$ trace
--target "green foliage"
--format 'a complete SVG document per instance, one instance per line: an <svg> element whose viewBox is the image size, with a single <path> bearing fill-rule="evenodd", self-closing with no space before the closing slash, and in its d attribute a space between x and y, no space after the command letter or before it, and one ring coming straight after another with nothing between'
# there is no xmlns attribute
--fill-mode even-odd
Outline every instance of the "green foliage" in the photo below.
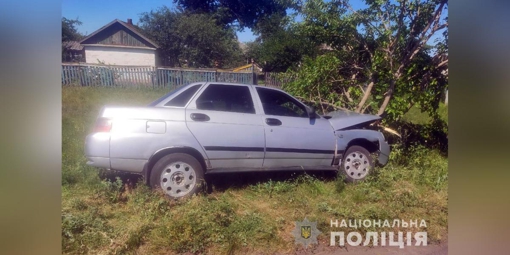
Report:
<svg viewBox="0 0 510 255"><path fill-rule="evenodd" d="M326 54L312 58L306 57L303 62L302 66L293 74L297 78L293 81L284 85L283 88L290 93L299 97L308 102L315 102L314 106L323 113L330 112L327 110L333 110L337 107L342 107L347 108L348 101L347 103L341 97L341 93L338 93L343 89L349 89L345 84L341 83L339 79L340 75L336 69L336 67L340 64L340 60L333 54Z"/></svg>
<svg viewBox="0 0 510 255"><path fill-rule="evenodd" d="M447 70L448 56L446 44L448 33L443 31L447 26L447 19L444 14L447 5L446 1L424 1L418 2L396 1L367 1L368 7L354 12L347 1L334 1L312 0L305 3L302 9L303 21L294 26L303 39L309 40L325 49L326 57L311 55L297 71L299 74L295 82L288 84L287 89L294 92L297 96L308 98L308 90L315 94L317 83L327 88L317 98L318 92L311 99L317 106L324 107L328 105L335 107L339 106L353 111L383 115L389 120L398 120L414 105L419 105L422 110L435 118L441 97L448 84ZM427 45L427 39L440 33L444 36L438 38L433 46ZM325 63L324 58L337 60L334 64ZM321 71L322 67L328 70ZM315 65L321 67L315 69Z"/></svg>
<svg viewBox="0 0 510 255"><path fill-rule="evenodd" d="M83 37L84 36L77 31L77 26L81 25L82 23L78 18L73 20L74 19L68 19L64 17L62 17L62 42L69 41L78 41L82 39Z"/></svg>
<svg viewBox="0 0 510 255"><path fill-rule="evenodd" d="M137 248L143 244L146 240L147 235L148 235L153 227L152 224L146 224L129 231L127 239L124 244L120 249L115 252L115 254L125 254L128 252L136 250Z"/></svg>
<svg viewBox="0 0 510 255"><path fill-rule="evenodd" d="M421 145L416 145L404 150L402 147L397 147L393 148L390 158L392 165L398 165L407 168L412 168L408 173L396 171L390 172L392 171L381 173L388 176L390 180L402 179L403 178L417 184L432 188L437 191L444 189L447 185L448 181L448 162L443 159L444 156L437 150L431 150Z"/></svg>
<svg viewBox="0 0 510 255"><path fill-rule="evenodd" d="M320 44L325 44L325 46L329 46L333 49L342 50L342 47L350 46L352 37L357 34L356 27L351 18L347 16L347 8L345 4L334 1L310 0L305 3L301 11L303 18L303 22L297 24L297 27L304 37L310 38L319 45ZM344 54L350 54L352 53L343 48Z"/></svg>
<svg viewBox="0 0 510 255"><path fill-rule="evenodd" d="M166 7L162 7L158 9L140 14L140 27L145 34L160 45L160 55L163 65L170 66L203 68L222 67L233 67L239 65L243 60L242 53L238 43L234 30L230 28L224 28L213 15L207 14L194 14L172 10Z"/></svg>
<svg viewBox="0 0 510 255"><path fill-rule="evenodd" d="M62 251L67 252L72 251L81 254L87 254L89 251L101 246L108 244L108 236L112 234L112 228L108 225L104 214L97 208L92 208L84 212L62 212ZM88 245L85 247L81 246L84 242Z"/></svg>
<svg viewBox="0 0 510 255"><path fill-rule="evenodd" d="M222 244L221 250L228 252L233 252L250 244L272 240L276 230L268 224L257 212L236 213L238 205L231 203L232 199L225 194L213 200L199 197L188 201L182 204L183 207L172 213L173 217L169 217L163 218L159 225L152 233L152 237L155 242L163 247L167 247L176 252L181 253L187 252L198 253L204 253L208 247L214 244Z"/></svg>
<svg viewBox="0 0 510 255"><path fill-rule="evenodd" d="M115 181L106 180L102 180L99 184L99 195L103 196L107 198L109 202L114 203L119 201L121 193L123 189L123 185L122 180L118 177L117 176Z"/></svg>
<svg viewBox="0 0 510 255"><path fill-rule="evenodd" d="M257 184L250 187L251 189L252 190L260 194L269 194L270 197L273 193L280 194L293 191L296 185L296 183L289 181L277 181L269 180L269 181L262 183L257 183Z"/></svg>
<svg viewBox="0 0 510 255"><path fill-rule="evenodd" d="M296 68L299 64L303 56L310 49L305 41L296 36L293 32L281 30L269 37L262 43L258 41L247 43L247 52L246 54L249 59L252 59L260 65L265 72L284 72L291 68Z"/></svg>
<svg viewBox="0 0 510 255"><path fill-rule="evenodd" d="M213 14L220 23L226 26L236 24L241 29L245 27L252 28L262 19L272 15L278 15L282 16L286 15L287 8L295 6L294 1L286 0L267 0L249 1L227 0L207 0L203 1L187 0L175 0L173 1L185 10L194 13L208 13Z"/></svg>
<svg viewBox="0 0 510 255"><path fill-rule="evenodd" d="M417 124L400 121L391 123L391 125L401 136L401 138L394 136L389 136L387 137L390 144L393 144L394 147L398 147L407 152L411 149L417 146L424 146L427 148L437 150L443 155L448 155L448 126L442 119L436 119L426 124Z"/></svg>
<svg viewBox="0 0 510 255"><path fill-rule="evenodd" d="M431 116L428 112L423 111L417 106L412 107L401 119L403 121L409 123L424 125L428 124L436 118L438 118L448 124L448 108L446 104L441 103L438 109L436 114Z"/></svg>
<svg viewBox="0 0 510 255"><path fill-rule="evenodd" d="M260 24L260 35L255 42L247 43L247 49L246 56L253 59L262 66L264 72L284 72L290 69L297 69L304 56L311 56L316 55L317 51L316 47L316 43L308 38L302 36L296 26L291 24L289 20L284 19L282 20L276 19L276 21L270 20L266 22L270 24Z"/></svg>
<svg viewBox="0 0 510 255"><path fill-rule="evenodd" d="M62 42L75 41L79 41L83 38L82 34L78 32L77 27L78 26L82 24L83 23L77 19L79 18L73 19L75 20L64 18L66 17L62 17L62 28L61 26L62 37L61 35ZM67 60L68 51L66 47L65 48L63 44L62 49L62 59L63 61Z"/></svg>
<svg viewBox="0 0 510 255"><path fill-rule="evenodd" d="M335 190L338 194L339 193L343 192L346 186L345 177L342 175L338 173L337 176L335 183Z"/></svg>

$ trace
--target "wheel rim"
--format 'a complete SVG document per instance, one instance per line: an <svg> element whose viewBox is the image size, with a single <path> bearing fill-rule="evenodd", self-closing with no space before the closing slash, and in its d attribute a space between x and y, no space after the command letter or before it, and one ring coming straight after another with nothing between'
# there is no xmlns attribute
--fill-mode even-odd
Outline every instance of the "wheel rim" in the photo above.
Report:
<svg viewBox="0 0 510 255"><path fill-rule="evenodd" d="M365 155L364 154L357 151L356 152L352 152L347 155L344 162L344 170L348 176L354 179L363 179L369 172L371 167L370 165L369 158Z"/></svg>
<svg viewBox="0 0 510 255"><path fill-rule="evenodd" d="M160 185L165 193L172 197L180 197L184 196L188 194L192 191L196 184L196 174L194 169L188 164L184 162L175 162L166 166L162 172L160 178Z"/></svg>

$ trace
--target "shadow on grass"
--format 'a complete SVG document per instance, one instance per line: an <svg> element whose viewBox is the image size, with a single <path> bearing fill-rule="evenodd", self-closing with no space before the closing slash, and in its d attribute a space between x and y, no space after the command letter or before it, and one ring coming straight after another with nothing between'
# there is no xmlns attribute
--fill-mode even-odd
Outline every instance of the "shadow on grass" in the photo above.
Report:
<svg viewBox="0 0 510 255"><path fill-rule="evenodd" d="M99 178L103 180L107 180L112 182L116 181L117 176L121 180L123 184L126 184L132 187L133 187L138 183L139 183L143 180L143 176L142 175L119 171L111 170L100 170L99 173Z"/></svg>
<svg viewBox="0 0 510 255"><path fill-rule="evenodd" d="M240 189L251 185L255 185L258 183L264 183L270 181L295 181L301 176L307 175L313 178L325 181L332 181L336 179L337 173L336 171L274 171L270 172L253 172L231 173L219 173L206 175L207 187L207 193L211 193L213 190L222 192L228 189Z"/></svg>

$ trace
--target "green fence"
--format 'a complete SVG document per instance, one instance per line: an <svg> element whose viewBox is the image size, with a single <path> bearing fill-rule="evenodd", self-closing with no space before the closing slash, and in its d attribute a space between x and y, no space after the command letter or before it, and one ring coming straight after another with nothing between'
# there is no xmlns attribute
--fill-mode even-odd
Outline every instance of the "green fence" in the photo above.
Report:
<svg viewBox="0 0 510 255"><path fill-rule="evenodd" d="M198 70L182 69L166 68L146 66L123 66L103 65L81 64L62 64L62 85L94 86L137 87L176 87L194 82L205 81L228 82L233 83L252 84L256 84L254 73L248 72L227 72L212 70Z"/></svg>

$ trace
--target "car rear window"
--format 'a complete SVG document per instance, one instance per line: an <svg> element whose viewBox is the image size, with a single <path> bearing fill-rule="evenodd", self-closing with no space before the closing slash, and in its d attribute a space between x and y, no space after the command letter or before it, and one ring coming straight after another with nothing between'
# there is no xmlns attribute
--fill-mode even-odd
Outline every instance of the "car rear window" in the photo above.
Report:
<svg viewBox="0 0 510 255"><path fill-rule="evenodd" d="M175 97L165 104L165 106L170 106L183 107L188 103L191 98L196 92L200 87L202 85L196 85L192 86Z"/></svg>
<svg viewBox="0 0 510 255"><path fill-rule="evenodd" d="M150 106L155 106L160 103L164 100L168 98L168 97L181 91L182 90L187 88L187 86L182 86L178 88L169 92L161 97L147 105Z"/></svg>

